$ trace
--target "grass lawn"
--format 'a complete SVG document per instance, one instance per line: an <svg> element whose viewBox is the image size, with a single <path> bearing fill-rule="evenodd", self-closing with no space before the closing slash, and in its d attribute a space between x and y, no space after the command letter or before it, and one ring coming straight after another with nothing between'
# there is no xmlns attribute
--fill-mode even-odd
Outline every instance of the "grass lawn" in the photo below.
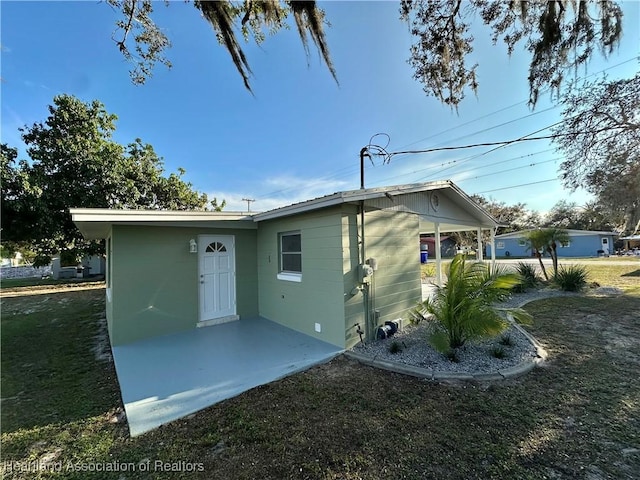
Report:
<svg viewBox="0 0 640 480"><path fill-rule="evenodd" d="M121 404L112 363L99 356L100 322L104 312L103 290L68 291L2 299L2 463L4 478L209 479L489 479L635 479L640 466L640 278L625 266L594 272L591 280L612 286L624 282L625 296L612 298L570 297L534 302L526 307L536 318L529 330L543 343L550 356L545 365L518 379L491 384L439 384L374 369L340 357L324 365L256 389L136 438L128 438L125 424L114 421ZM80 468L127 468L126 472L87 473ZM51 460L49 470L33 470Z"/></svg>

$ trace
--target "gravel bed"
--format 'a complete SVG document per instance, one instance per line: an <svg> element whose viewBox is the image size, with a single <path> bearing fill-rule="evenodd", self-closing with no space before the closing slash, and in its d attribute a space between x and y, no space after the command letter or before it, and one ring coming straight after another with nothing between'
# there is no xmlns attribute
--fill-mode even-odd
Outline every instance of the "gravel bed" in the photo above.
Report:
<svg viewBox="0 0 640 480"><path fill-rule="evenodd" d="M482 341L468 342L457 350L458 362L452 361L432 348L427 341L428 329L428 322L422 322L418 326L409 325L392 337L367 344L359 344L352 348L353 352L378 360L388 361L430 369L436 372L467 373L471 374L492 373L505 368L515 366L525 361L533 361L537 355L536 349L522 332L512 326L498 337ZM504 353L504 358L496 358L492 353L494 348L501 348ZM396 353L391 353L390 347L395 341L402 349ZM511 345L501 345L500 340L505 337L509 337Z"/></svg>
<svg viewBox="0 0 640 480"><path fill-rule="evenodd" d="M353 352L378 360L388 361L430 369L436 372L478 374L494 373L499 370L515 366L528 361L533 361L537 356L536 348L524 334L514 326L510 326L507 330L497 337L468 343L456 350L458 362L452 361L431 347L428 342L429 322L425 321L417 325L408 325L400 332L389 338L375 341L365 345L361 343L352 348ZM534 300L553 297L579 295L550 288L516 294L499 305L503 308L518 308ZM401 347L398 353L391 353L390 348L395 341ZM498 358L492 353L499 348L504 352L504 358ZM504 346L501 342L507 336L510 344Z"/></svg>

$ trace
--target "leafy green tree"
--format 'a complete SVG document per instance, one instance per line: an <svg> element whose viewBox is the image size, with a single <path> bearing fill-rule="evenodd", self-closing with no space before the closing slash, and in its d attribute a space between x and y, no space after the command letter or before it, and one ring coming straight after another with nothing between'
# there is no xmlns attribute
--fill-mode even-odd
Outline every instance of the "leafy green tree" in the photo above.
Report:
<svg viewBox="0 0 640 480"><path fill-rule="evenodd" d="M17 151L4 145L2 149L2 240L32 245L42 260L54 253L68 251L75 255L102 252L104 247L101 243L85 241L71 220L69 208L75 207L94 208L205 209L208 197L193 190L191 184L182 181L184 170L164 176L163 163L150 146L137 139L125 148L112 139L117 117L107 112L99 101L85 103L70 95L59 95L54 98L46 120L21 129L31 162L22 161L16 164Z"/></svg>
<svg viewBox="0 0 640 480"><path fill-rule="evenodd" d="M507 328L508 324L506 317L508 315L521 322L528 322L531 318L528 313L521 309L504 309L496 307L496 302L504 298L509 291L521 282L521 278L515 273L507 272L498 266L493 268L483 262L466 262L464 254L457 254L447 269L447 282L443 287L438 286L434 295L419 305L413 313L418 317L424 317L428 314L432 315L438 327L430 336L430 343L439 351L443 353L462 346L469 340L499 334Z"/></svg>
<svg viewBox="0 0 640 480"><path fill-rule="evenodd" d="M214 197L214 199L210 201L211 209L213 211L219 212L223 210L225 208L226 204L226 200L223 199L219 204L217 197Z"/></svg>
<svg viewBox="0 0 640 480"><path fill-rule="evenodd" d="M618 208L613 209L609 206L602 203L597 200L588 202L583 206L578 206L575 202L571 202L564 200L559 200L538 224L544 227L554 227L568 229L573 229L599 231L612 231L622 224L624 220Z"/></svg>
<svg viewBox="0 0 640 480"><path fill-rule="evenodd" d="M583 227L581 215L576 203L565 200L560 200L553 206L545 216L542 225L546 227L550 226L569 229L582 229Z"/></svg>
<svg viewBox="0 0 640 480"><path fill-rule="evenodd" d="M630 233L640 219L640 128L640 72L632 78L613 81L592 82L573 90L563 98L563 120L552 132L557 135L554 141L566 159L561 165L563 184L572 189L582 187L595 195L598 203L603 205L617 218L621 218L621 233Z"/></svg>
<svg viewBox="0 0 640 480"><path fill-rule="evenodd" d="M531 56L529 72L530 103L535 106L540 92L548 87L558 91L565 74L588 62L595 50L601 51L605 56L612 52L622 36L622 12L617 1L610 0L551 0L508 2L501 0L400 0L400 18L407 22L415 41L411 48L409 63L414 69L414 78L422 83L424 92L455 108L462 101L467 90L476 93L478 88L477 63L469 65L467 59L473 51L474 36L470 33L471 23L478 18L490 28L492 42L504 41L510 56L522 44ZM312 1L279 0L207 1L194 0L193 4L205 20L212 25L219 42L227 49L248 90L251 68L235 32L240 32L245 41L252 37L259 45L265 38L264 30L275 33L288 26L287 20L292 17L308 56L308 36L315 44L333 77L337 79L323 30L324 12ZM113 37L123 55L136 65L131 73L134 83L143 83L151 75L156 62L171 66L164 54L171 41L151 19L154 5L151 0L107 0L108 4L122 13ZM129 40L133 36L135 54L129 50Z"/></svg>
<svg viewBox="0 0 640 480"><path fill-rule="evenodd" d="M536 212L527 209L525 203L517 203L514 205L509 205L505 202L500 202L486 198L480 195L471 195L471 198L497 220L500 226L497 230L496 234L502 234L534 227L540 224L540 215ZM455 238L458 245L477 245L477 231L472 231L452 232L448 234ZM482 240L486 245L490 240L490 233L484 230Z"/></svg>
<svg viewBox="0 0 640 480"><path fill-rule="evenodd" d="M25 172L27 166L25 161L17 162L18 153L17 149L10 147L6 144L0 144L0 177L1 185L0 218L2 226L2 245L4 250L12 255L22 247L18 243L18 239L28 233L31 227L37 220L36 214L31 208L34 197L28 178Z"/></svg>
<svg viewBox="0 0 640 480"><path fill-rule="evenodd" d="M579 209L579 224L581 229L596 231L614 231L625 222L621 210L615 205L605 205L596 200L588 202Z"/></svg>

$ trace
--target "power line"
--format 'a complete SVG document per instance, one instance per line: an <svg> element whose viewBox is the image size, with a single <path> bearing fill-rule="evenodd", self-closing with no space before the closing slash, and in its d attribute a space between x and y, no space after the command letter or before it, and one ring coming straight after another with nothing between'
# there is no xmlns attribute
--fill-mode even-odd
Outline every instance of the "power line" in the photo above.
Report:
<svg viewBox="0 0 640 480"><path fill-rule="evenodd" d="M527 105L529 100L525 99L526 100L519 101L508 106L478 117L474 119L447 129L419 140L409 143L400 148L404 148L434 138L449 132L471 124L520 105ZM619 63L585 76L578 80L586 80L591 77L595 76L633 61L637 61L637 57L634 56ZM512 122L529 117L531 115L526 115L515 119ZM548 88L540 92L543 94L552 90Z"/></svg>
<svg viewBox="0 0 640 480"><path fill-rule="evenodd" d="M458 164L469 159L477 158L477 154L460 159L452 160L440 163L439 165L430 165L424 168L418 169L413 171L390 177L386 177L387 180L393 179L415 174L422 171L454 164ZM530 157L555 150L554 148L551 148L543 150L502 160L488 164L484 164L477 167L477 169L480 169L505 163L510 162L524 158ZM472 170L466 170L461 172L455 172L458 173L465 173Z"/></svg>
<svg viewBox="0 0 640 480"><path fill-rule="evenodd" d="M496 175L508 172L522 169L540 165L552 162L557 162L561 157L557 157L551 159L539 162L531 163L530 164L503 170L495 172L492 172L485 174L472 177L461 180L460 182L466 181L473 180L487 176ZM473 171L471 170L461 172L457 172L457 174L461 174Z"/></svg>
<svg viewBox="0 0 640 480"><path fill-rule="evenodd" d="M482 194L487 193L504 190L516 188L544 183L547 183L552 181L556 181L558 180L557 176L556 178L549 179L540 181L532 182L504 187L499 188L480 192L476 192L476 194Z"/></svg>
<svg viewBox="0 0 640 480"><path fill-rule="evenodd" d="M431 139L452 131L474 123L522 104L526 104L529 100L523 100L490 113L481 116L474 119L405 145L405 147ZM464 162L472 160L488 154L519 141L524 141L557 138L557 136L547 136L543 137L522 140L516 140L501 142L493 142L497 147L485 152L460 160L456 160L449 162L452 166L458 165ZM357 169L356 162L351 166L347 166L337 170L333 173L307 185L308 186L318 185L325 181L339 178L343 178L356 173ZM489 127L455 139L454 141L469 137L522 120L541 113L557 108L559 104L544 110L528 114L495 126ZM396 155L406 154L423 153L487 146L491 146L491 143L485 143L458 147L435 147L430 149L420 150L408 150L401 152L396 152ZM620 66L636 60L635 56L624 61L588 75L576 80L584 80ZM301 188L293 186L281 189L256 197L260 199L276 195L285 192ZM408 173L387 178L396 178L412 174ZM449 169L450 168L446 168L433 173L435 175ZM545 130L562 122L557 123L537 131ZM497 163L509 161L508 159ZM433 175L427 175L425 179ZM545 89L542 93L550 90ZM418 170L411 173L416 173ZM447 164L440 164L443 166Z"/></svg>

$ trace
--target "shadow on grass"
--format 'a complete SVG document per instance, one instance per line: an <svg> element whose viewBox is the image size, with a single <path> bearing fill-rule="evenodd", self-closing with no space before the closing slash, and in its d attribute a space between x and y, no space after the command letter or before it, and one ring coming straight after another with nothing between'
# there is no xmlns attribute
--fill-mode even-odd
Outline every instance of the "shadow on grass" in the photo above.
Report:
<svg viewBox="0 0 640 480"><path fill-rule="evenodd" d="M634 271L626 273L621 275L623 277L640 277L640 269Z"/></svg>

